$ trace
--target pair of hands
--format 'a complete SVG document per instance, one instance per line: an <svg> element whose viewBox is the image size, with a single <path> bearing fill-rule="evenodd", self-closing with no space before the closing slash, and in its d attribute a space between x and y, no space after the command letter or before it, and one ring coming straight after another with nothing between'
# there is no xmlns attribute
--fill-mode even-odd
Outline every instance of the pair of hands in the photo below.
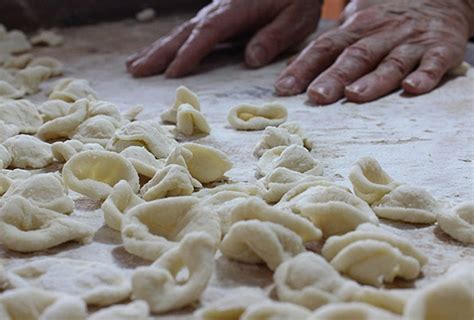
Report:
<svg viewBox="0 0 474 320"><path fill-rule="evenodd" d="M474 35L474 0L354 0L344 9L339 26L323 34L309 44L282 72L274 84L278 95L286 96L298 94L306 91L310 101L316 104L330 104L345 96L349 101L360 102L370 101L392 92L401 86L408 94L424 94L436 87L446 72L463 61L465 48L469 37ZM253 69L268 64L289 48L301 42L317 28L321 10L321 0L214 0L194 17L127 60L127 69L133 76L142 77L164 72L167 77L180 77L189 73L217 44L245 34L253 34L245 49L245 63Z"/></svg>

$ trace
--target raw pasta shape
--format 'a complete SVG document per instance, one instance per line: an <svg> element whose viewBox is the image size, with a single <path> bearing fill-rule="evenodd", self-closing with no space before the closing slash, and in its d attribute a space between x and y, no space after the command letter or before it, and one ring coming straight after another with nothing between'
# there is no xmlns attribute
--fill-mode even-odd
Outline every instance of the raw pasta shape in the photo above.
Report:
<svg viewBox="0 0 474 320"><path fill-rule="evenodd" d="M268 150L280 146L289 146L295 144L300 146L304 146L306 149L311 150L312 148L312 144L298 124L295 122L288 122L276 127L267 127L264 131L261 139L255 147L254 151L254 155L259 158Z"/></svg>
<svg viewBox="0 0 474 320"><path fill-rule="evenodd" d="M132 163L132 164L138 173L139 174L146 177L151 178L155 176L156 172L164 167L164 164L162 160L157 160L154 155L150 152L144 147L138 146L130 146L119 153Z"/></svg>
<svg viewBox="0 0 474 320"><path fill-rule="evenodd" d="M311 312L307 309L301 306L296 305L291 303L281 302L265 301L249 306L239 319L244 320L276 320L280 319L305 320L311 315Z"/></svg>
<svg viewBox="0 0 474 320"><path fill-rule="evenodd" d="M172 106L161 114L161 118L164 122L177 123L177 118L178 108L183 104L188 104L198 111L200 111L200 105L199 100L196 94L184 86L179 86L176 91L176 97L174 102Z"/></svg>
<svg viewBox="0 0 474 320"><path fill-rule="evenodd" d="M69 134L69 138L77 140L83 143L95 143L105 147L114 135L116 130L120 127L120 123L112 117L104 115L98 115L89 118L80 124L73 132Z"/></svg>
<svg viewBox="0 0 474 320"><path fill-rule="evenodd" d="M118 108L115 104L112 103L107 101L97 100L89 100L88 117L91 118L97 116L106 116L115 120L118 122L122 122L122 117Z"/></svg>
<svg viewBox="0 0 474 320"><path fill-rule="evenodd" d="M133 291L132 298L145 300L149 305L152 312L159 313L165 312L181 308L190 304L199 299L207 284L214 270L215 262L214 257L216 249L216 243L207 233L191 233L184 237L177 247L165 253L149 267L140 267L136 269L132 277L132 283ZM179 274L181 270L186 270L188 275L186 280L181 280Z"/></svg>
<svg viewBox="0 0 474 320"><path fill-rule="evenodd" d="M224 174L232 168L232 163L225 153L219 150L209 146L206 146L193 143L186 143L181 146L192 152L192 157L188 160L185 159L189 171L193 177L202 183L209 183L224 179Z"/></svg>
<svg viewBox="0 0 474 320"><path fill-rule="evenodd" d="M125 249L130 253L149 260L155 260L169 250L177 246L182 239L189 233L194 232L203 232L208 234L216 244L219 243L221 236L219 220L216 214L211 208L200 205L198 199L191 196L184 196L171 198L161 199L141 204L133 208L125 214L122 220L122 237Z"/></svg>
<svg viewBox="0 0 474 320"><path fill-rule="evenodd" d="M44 250L72 240L78 241L84 243L89 242L94 234L94 230L88 226L71 218L57 212L34 206L31 202L24 198L17 196L13 196L6 202L0 210L0 242L7 248L14 251L23 252L32 252Z"/></svg>
<svg viewBox="0 0 474 320"><path fill-rule="evenodd" d="M443 211L442 205L431 196L428 192L423 189L406 185L400 185L389 193L382 197L382 199L374 203L372 207L378 217L412 223L434 223L436 220L436 216Z"/></svg>
<svg viewBox="0 0 474 320"><path fill-rule="evenodd" d="M19 130L17 126L13 124L7 124L1 120L0 121L0 144L7 140L9 138L15 136L19 134Z"/></svg>
<svg viewBox="0 0 474 320"><path fill-rule="evenodd" d="M31 36L30 43L34 45L57 46L61 45L63 42L63 37L55 32L51 30L41 30L38 34L32 37Z"/></svg>
<svg viewBox="0 0 474 320"><path fill-rule="evenodd" d="M294 303L305 307L312 310L326 304L337 302L349 301L359 288L356 283L345 279L325 260L322 257L311 252L304 252L291 259L284 262L277 268L273 276L276 287L276 292L279 300L281 301Z"/></svg>
<svg viewBox="0 0 474 320"><path fill-rule="evenodd" d="M18 82L26 92L28 94L34 94L39 92L41 83L49 79L52 75L52 69L40 65L31 67L29 65L27 68L20 71L16 74L16 78Z"/></svg>
<svg viewBox="0 0 474 320"><path fill-rule="evenodd" d="M363 157L356 162L351 169L349 176L349 178L353 186L355 194L366 202L370 204L380 200L384 195L390 192L400 184L395 181L384 171L376 160L370 157Z"/></svg>
<svg viewBox="0 0 474 320"><path fill-rule="evenodd" d="M453 238L461 242L470 244L474 244L474 201L468 201L460 204L454 208L450 214L444 213L437 216L438 225L442 230Z"/></svg>
<svg viewBox="0 0 474 320"><path fill-rule="evenodd" d="M166 165L176 164L188 169L187 163L192 159L193 153L189 150L180 145L177 145L171 152L166 159L165 164Z"/></svg>
<svg viewBox="0 0 474 320"><path fill-rule="evenodd" d="M84 300L88 305L103 306L107 306L128 298L131 293L131 287L130 280L121 269L102 263L64 258L42 258L44 259L35 260L10 270L11 275L10 280L13 287L34 287L40 289L77 296Z"/></svg>
<svg viewBox="0 0 474 320"><path fill-rule="evenodd" d="M187 136L191 136L195 133L201 133L208 134L212 131L204 115L189 104L183 104L178 107L177 116L177 130Z"/></svg>
<svg viewBox="0 0 474 320"><path fill-rule="evenodd" d="M308 150L300 146L294 145L289 146L282 146L273 148L265 152L258 162L257 167L257 174L261 176L265 176L277 168L286 168L294 171L311 175L322 175L323 171L322 165L315 159L311 155Z"/></svg>
<svg viewBox="0 0 474 320"><path fill-rule="evenodd" d="M17 168L25 169L30 168L36 169L43 168L51 164L54 160L50 144L44 142L33 136L25 135L17 135L6 140L3 145L8 151L12 157L11 166Z"/></svg>
<svg viewBox="0 0 474 320"><path fill-rule="evenodd" d="M277 126L285 122L287 118L287 110L283 105L276 103L267 103L260 106L245 104L241 104L231 108L228 113L227 119L231 126L239 130L262 130L269 126Z"/></svg>
<svg viewBox="0 0 474 320"><path fill-rule="evenodd" d="M4 68L11 69L24 69L30 62L33 58L33 55L29 53L25 53L25 54L9 56L5 61L3 65Z"/></svg>
<svg viewBox="0 0 474 320"><path fill-rule="evenodd" d="M342 320L347 319L370 320L378 320L382 319L387 320L402 320L402 318L396 314L362 303L353 302L351 303L336 303L329 305L324 306L319 309L306 319L309 320Z"/></svg>
<svg viewBox="0 0 474 320"><path fill-rule="evenodd" d="M13 30L9 32L4 32L0 33L0 54L7 54L20 53L31 50L31 45L28 40L25 34L18 30Z"/></svg>
<svg viewBox="0 0 474 320"><path fill-rule="evenodd" d="M10 285L9 280L7 274L2 264L0 262L0 292L4 291L5 289L9 288Z"/></svg>
<svg viewBox="0 0 474 320"><path fill-rule="evenodd" d="M18 129L20 133L34 134L43 123L42 119L35 105L27 100L16 100L18 101L9 100L2 102L0 99L0 120L9 125L15 125Z"/></svg>
<svg viewBox="0 0 474 320"><path fill-rule="evenodd" d="M38 110L44 122L45 123L54 119L66 116L70 113L71 104L61 100L49 100L38 106Z"/></svg>
<svg viewBox="0 0 474 320"><path fill-rule="evenodd" d="M51 57L43 56L45 57L39 57L35 58L30 62L28 63L28 67L32 67L41 66L49 68L51 72L51 76L57 76L62 75L63 70L64 66L63 63L56 59Z"/></svg>
<svg viewBox="0 0 474 320"><path fill-rule="evenodd" d="M88 320L145 320L149 320L149 308L148 304L144 301L136 301L130 303L126 305L115 305L98 311L89 316Z"/></svg>
<svg viewBox="0 0 474 320"><path fill-rule="evenodd" d="M10 165L12 161L12 157L9 152L4 146L0 144L0 169L5 169Z"/></svg>
<svg viewBox="0 0 474 320"><path fill-rule="evenodd" d="M142 187L140 191L146 201L156 200L161 198L179 196L191 195L195 188L199 188L202 187L201 183L192 177L186 168L178 165L169 165L157 171L154 177Z"/></svg>
<svg viewBox="0 0 474 320"><path fill-rule="evenodd" d="M0 318L8 320L20 319L24 320L28 319L53 320L63 319L86 320L87 316L87 309L85 304L81 299L67 295L31 288L19 288L21 289L10 290L0 295Z"/></svg>
<svg viewBox="0 0 474 320"><path fill-rule="evenodd" d="M139 12L135 15L136 20L140 22L148 22L154 19L156 15L156 13L154 9L152 8L147 8Z"/></svg>
<svg viewBox="0 0 474 320"><path fill-rule="evenodd" d="M362 286L361 289L356 292L352 299L353 302L359 302L371 305L388 311L397 314L403 314L405 307L407 303L413 296L416 291L415 289L386 289L374 288L370 286Z"/></svg>
<svg viewBox="0 0 474 320"><path fill-rule="evenodd" d="M90 82L84 79L65 78L60 80L55 84L49 97L50 100L56 99L65 101L66 102L74 102L80 99L85 98L90 98L97 99L97 94L90 86Z"/></svg>
<svg viewBox="0 0 474 320"><path fill-rule="evenodd" d="M15 86L8 82L1 80L0 81L0 98L13 99L18 99L24 96L26 92L25 93L25 89L21 88L16 88Z"/></svg>
<svg viewBox="0 0 474 320"><path fill-rule="evenodd" d="M67 187L77 192L93 199L102 200L106 199L111 194L114 185L121 180L128 182L134 192L138 192L139 186L139 180L137 172L129 161L122 156L116 153L107 151L97 151L84 151L75 155L68 160L64 166L62 171L64 181Z"/></svg>
<svg viewBox="0 0 474 320"><path fill-rule="evenodd" d="M92 150L101 151L105 149L101 145L92 143L87 144L83 144L82 142L75 140L68 140L66 141L59 141L52 144L51 147L53 154L54 158L58 161L62 163L66 162L73 156L83 151Z"/></svg>
<svg viewBox="0 0 474 320"><path fill-rule="evenodd" d="M121 229L123 215L131 209L136 206L144 202L144 201L135 194L129 184L125 181L121 179L114 187L111 193L108 197L104 202L101 207L104 213L104 218L106 225L115 230L120 231Z"/></svg>
<svg viewBox="0 0 474 320"><path fill-rule="evenodd" d="M221 192L224 191L232 191L246 194L250 196L256 196L261 198L263 197L264 189L261 185L252 183L238 182L240 183L228 183L217 186L213 188L204 188L197 192L193 194L195 196L199 198L206 198Z"/></svg>

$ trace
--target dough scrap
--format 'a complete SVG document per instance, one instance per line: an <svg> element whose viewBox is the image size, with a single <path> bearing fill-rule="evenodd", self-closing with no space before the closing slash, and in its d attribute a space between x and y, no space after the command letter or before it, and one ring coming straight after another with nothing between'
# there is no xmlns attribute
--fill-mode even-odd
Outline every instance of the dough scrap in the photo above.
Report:
<svg viewBox="0 0 474 320"><path fill-rule="evenodd" d="M437 218L438 225L442 230L453 238L461 242L470 244L474 244L474 201L468 201L460 204L453 209L451 213L441 214L438 215Z"/></svg>
<svg viewBox="0 0 474 320"><path fill-rule="evenodd" d="M104 202L101 207L104 213L104 218L106 225L115 230L121 231L122 219L124 214L134 207L144 202L144 201L135 194L129 184L125 181L121 179L114 187L110 194Z"/></svg>
<svg viewBox="0 0 474 320"><path fill-rule="evenodd" d="M81 320L86 320L87 316L87 309L83 300L78 298L64 294L56 293L33 288L19 288L21 289L10 290L0 295L0 319L13 320L17 319L26 320L32 320L36 319L45 320L56 320L60 319Z"/></svg>
<svg viewBox="0 0 474 320"><path fill-rule="evenodd" d="M63 63L56 59L52 57L42 56L44 57L37 57L33 59L28 63L27 67L30 67L41 66L49 68L51 72L51 76L57 76L62 75L64 67Z"/></svg>
<svg viewBox="0 0 474 320"><path fill-rule="evenodd" d="M431 196L428 192L423 189L406 185L401 185L382 197L383 198L373 204L372 208L379 218L383 218L412 223L434 223L436 220L436 216L440 214L443 210L442 205Z"/></svg>
<svg viewBox="0 0 474 320"><path fill-rule="evenodd" d="M26 54L16 55L12 55L8 57L5 61L3 65L3 68L10 69L23 69L30 63L33 58L33 55L29 53L24 53Z"/></svg>
<svg viewBox="0 0 474 320"><path fill-rule="evenodd" d="M259 158L268 150L280 146L289 146L295 144L300 146L304 146L306 149L311 150L313 145L299 125L295 122L288 122L276 127L267 127L264 131L261 140L257 144L254 149L254 155Z"/></svg>
<svg viewBox="0 0 474 320"><path fill-rule="evenodd" d="M306 320L312 314L309 310L301 306L296 305L291 303L281 302L267 301L262 302L258 303L249 306L239 319L244 320L282 320L286 319L299 320Z"/></svg>
<svg viewBox="0 0 474 320"><path fill-rule="evenodd" d="M9 32L0 32L0 54L9 54L22 53L31 50L31 45L26 36L22 31L17 30L13 30Z"/></svg>
<svg viewBox="0 0 474 320"><path fill-rule="evenodd" d="M122 119L132 122L132 121L136 121L139 114L144 111L144 107L142 105L138 105L130 108L122 114Z"/></svg>
<svg viewBox="0 0 474 320"><path fill-rule="evenodd" d="M192 152L192 156L189 160L185 159L189 171L193 177L202 183L209 183L224 179L224 174L232 168L232 163L225 153L213 147L201 145L193 143L186 143L181 146Z"/></svg>
<svg viewBox="0 0 474 320"><path fill-rule="evenodd" d="M275 103L268 103L258 106L246 104L241 104L231 108L228 113L227 118L230 125L236 129L241 130L262 130L269 126L277 126L285 122L287 118L287 110L283 105L273 102Z"/></svg>
<svg viewBox="0 0 474 320"><path fill-rule="evenodd" d="M383 289L375 288L368 286L364 286L359 290L358 290L351 300L354 302L360 302L364 303L369 304L378 308L384 309L390 312L397 314L403 314L404 309L407 303L413 296L416 291L415 289Z"/></svg>
<svg viewBox="0 0 474 320"><path fill-rule="evenodd" d="M149 308L148 304L144 301L135 301L125 305L115 305L98 311L89 316L87 320L149 320Z"/></svg>
<svg viewBox="0 0 474 320"><path fill-rule="evenodd" d="M46 209L34 206L31 202L24 198L17 196L12 196L0 209L0 240L5 247L11 250L22 252L32 252L44 250L72 240L86 243L90 241L94 233L93 229L86 225L62 214Z"/></svg>
<svg viewBox="0 0 474 320"><path fill-rule="evenodd" d="M19 71L16 75L17 82L21 84L22 88L25 90L27 94L34 94L40 91L40 87L41 83L45 81L51 77L53 72L50 68L40 65L29 67Z"/></svg>
<svg viewBox="0 0 474 320"><path fill-rule="evenodd" d="M88 261L65 258L43 258L41 259L32 261L10 270L11 275L10 282L13 287L33 287L54 292L58 292L80 297L89 305L102 306L110 305L125 299L131 294L131 285L129 280L122 270L116 267L101 263Z"/></svg>
<svg viewBox="0 0 474 320"><path fill-rule="evenodd" d="M92 143L84 144L77 140L68 140L66 141L62 141L54 142L51 146L54 158L58 161L62 163L66 162L73 156L83 151L92 150L101 151L105 149L101 145Z"/></svg>
<svg viewBox="0 0 474 320"><path fill-rule="evenodd" d="M116 130L120 127L120 123L112 117L104 115L97 115L87 119L78 126L73 132L69 134L69 139L74 139L80 141L84 143L95 143L105 147L114 135Z"/></svg>
<svg viewBox="0 0 474 320"><path fill-rule="evenodd" d="M38 110L42 118L44 123L53 120L57 118L63 117L68 115L72 104L66 102L62 100L49 100L38 106Z"/></svg>
<svg viewBox="0 0 474 320"><path fill-rule="evenodd" d="M9 138L15 136L19 134L19 128L14 124L7 124L1 120L0 121L0 144L7 140Z"/></svg>
<svg viewBox="0 0 474 320"><path fill-rule="evenodd" d="M114 152L90 150L81 152L71 157L65 164L62 171L64 181L67 187L77 192L93 199L104 200L111 194L114 185L121 180L127 181L134 192L138 192L139 186L139 180L137 172L129 161L122 156Z"/></svg>
<svg viewBox="0 0 474 320"><path fill-rule="evenodd" d="M349 301L359 288L358 284L344 278L325 260L322 257L311 252L304 252L282 263L276 270L273 276L276 287L276 292L279 300L281 301L294 303L305 307L311 310L316 309L323 305L336 302Z"/></svg>
<svg viewBox="0 0 474 320"><path fill-rule="evenodd" d="M204 115L189 104L183 104L178 107L177 116L177 129L182 133L187 136L191 136L195 133L201 133L208 134L212 131Z"/></svg>
<svg viewBox="0 0 474 320"><path fill-rule="evenodd" d="M204 188L197 192L193 193L193 196L200 198L206 198L214 195L223 191L233 191L237 192L244 193L250 196L256 196L262 198L264 192L264 188L258 184L252 183L239 182L237 183L228 183L217 186L213 188Z"/></svg>
<svg viewBox="0 0 474 320"><path fill-rule="evenodd" d="M0 144L0 169L6 169L10 165L12 161L12 157L9 152L4 146Z"/></svg>
<svg viewBox="0 0 474 320"><path fill-rule="evenodd" d="M24 169L31 168L36 169L43 168L51 164L54 160L50 144L44 142L33 136L25 135L21 134L7 139L3 144L3 145L8 151L12 157L11 167Z"/></svg>
<svg viewBox="0 0 474 320"><path fill-rule="evenodd" d="M311 175L322 175L323 171L322 165L315 159L310 154L307 149L297 145L292 145L290 146L282 146L273 148L265 152L258 162L257 167L257 174L261 176L265 176L273 171L274 169L283 167L295 171Z"/></svg>
<svg viewBox="0 0 474 320"><path fill-rule="evenodd" d="M1 80L0 81L0 98L13 99L17 99L22 98L25 94L26 92L24 88L16 88L15 86L8 82Z"/></svg>
<svg viewBox="0 0 474 320"><path fill-rule="evenodd" d="M379 201L384 195L390 192L400 184L395 181L385 172L377 161L370 157L363 157L356 162L351 169L349 176L349 178L353 186L355 194L369 204Z"/></svg>
<svg viewBox="0 0 474 320"><path fill-rule="evenodd" d="M193 153L189 150L185 148L181 145L177 145L170 153L166 159L165 164L166 165L176 164L188 169L187 163L192 159Z"/></svg>
<svg viewBox="0 0 474 320"><path fill-rule="evenodd" d="M66 102L74 102L80 99L85 98L90 98L97 99L97 94L91 87L89 81L82 79L69 78L65 78L60 80L55 84L49 97L50 100L56 99L58 100L62 100Z"/></svg>
<svg viewBox="0 0 474 320"><path fill-rule="evenodd" d="M307 320L343 320L347 319L370 320L402 320L402 318L398 315L379 308L362 303L352 302L350 303L336 303L324 306L313 313Z"/></svg>
<svg viewBox="0 0 474 320"><path fill-rule="evenodd" d="M88 106L88 117L91 118L97 116L106 116L110 118L114 119L118 122L122 122L122 117L120 112L117 106L111 102L99 100L88 100L89 105Z"/></svg>
<svg viewBox="0 0 474 320"><path fill-rule="evenodd" d="M18 129L20 133L32 134L36 133L38 129L43 123L42 119L35 105L27 100L13 100L1 101L0 99L0 121L3 121L4 124L11 125L15 125Z"/></svg>
<svg viewBox="0 0 474 320"><path fill-rule="evenodd" d="M214 270L215 264L214 256L216 251L216 242L206 233L199 232L195 234L194 232L185 236L177 246L165 253L159 258L149 267L140 267L135 270L132 277L132 283L133 291L132 298L145 300L149 305L152 312L156 313L160 313L178 309L190 304L199 299L207 284ZM186 280L179 280L179 272L186 269L188 275Z"/></svg>
<svg viewBox="0 0 474 320"><path fill-rule="evenodd" d="M124 157L131 162L137 172L141 175L150 178L154 177L158 170L163 169L164 165L163 160L157 160L154 155L150 152L144 147L138 146L130 146L119 153Z"/></svg>
<svg viewBox="0 0 474 320"><path fill-rule="evenodd" d="M182 196L191 195L195 188L199 188L202 187L201 183L192 177L186 168L178 165L168 165L162 169L158 170L153 178L141 188L140 192L145 200L148 201L156 200L161 198L177 196Z"/></svg>
<svg viewBox="0 0 474 320"><path fill-rule="evenodd" d="M30 38L31 45L32 44L36 46L38 45L53 46L58 46L62 44L64 40L62 36L51 30L41 30L38 34Z"/></svg>
<svg viewBox="0 0 474 320"><path fill-rule="evenodd" d="M152 8L147 8L139 12L135 15L136 20L140 22L147 22L152 20L155 18L156 14L155 10Z"/></svg>
<svg viewBox="0 0 474 320"><path fill-rule="evenodd" d="M188 104L198 111L201 111L199 100L197 95L189 89L184 86L181 86L176 89L176 95L175 100L172 106L167 110L162 113L160 117L161 117L162 121L177 124L177 118L178 108L183 104Z"/></svg>
<svg viewBox="0 0 474 320"><path fill-rule="evenodd" d="M200 205L198 199L192 196L183 196L181 197L166 198L144 203L134 207L125 214L122 219L122 237L125 249L130 253L149 260L155 260L169 250L177 246L182 239L188 234L192 232L203 232L208 234L216 244L219 243L221 236L219 220L215 212L211 208Z"/></svg>

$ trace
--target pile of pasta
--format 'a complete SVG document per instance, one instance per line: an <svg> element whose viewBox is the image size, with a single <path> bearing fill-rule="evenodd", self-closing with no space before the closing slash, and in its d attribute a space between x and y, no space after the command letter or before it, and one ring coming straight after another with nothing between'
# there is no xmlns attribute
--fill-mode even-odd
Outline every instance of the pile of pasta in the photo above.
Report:
<svg viewBox="0 0 474 320"><path fill-rule="evenodd" d="M349 177L353 191L323 176L323 164L311 154L312 144L298 123L287 121L287 108L274 102L260 106L244 104L229 109L228 121L236 130L265 130L255 149L257 183L229 182L225 175L233 166L226 153L215 148L190 142L180 144L176 137L210 134L211 129L204 115L197 95L185 87L177 88L175 102L158 119L136 120L142 108L136 106L122 114L115 104L100 99L87 80L70 78L60 79L48 95L48 100L38 106L21 98L40 89L41 82L51 75L61 73L60 63L34 63L34 58L14 55L2 61L0 88L0 225L0 245L15 252L40 252L70 241L88 244L98 229L74 217L75 204L69 191L99 201L106 226L120 233L125 251L150 262L129 272L108 264L57 257L40 258L6 270L0 266L0 319L36 318L47 319L147 319L151 313L162 314L198 303L214 272L217 257L222 255L240 263L264 265L273 272L274 295L257 288L241 287L209 304L201 303L193 315L199 319L416 319L450 318L455 313L459 319L472 318L474 293L473 263L464 262L451 267L442 278L421 289L384 289L397 278L413 280L419 277L429 259L409 241L379 226L379 218L411 223L435 224L457 241L474 244L474 202L467 202L452 208L433 198L426 190L395 181L373 157L359 159L351 169ZM24 39L0 29L0 48L18 48ZM99 311L89 315L87 307L100 307ZM19 61L17 71L11 71L13 61ZM313 252L314 244L320 244L321 251ZM171 129L162 122L173 125Z"/></svg>

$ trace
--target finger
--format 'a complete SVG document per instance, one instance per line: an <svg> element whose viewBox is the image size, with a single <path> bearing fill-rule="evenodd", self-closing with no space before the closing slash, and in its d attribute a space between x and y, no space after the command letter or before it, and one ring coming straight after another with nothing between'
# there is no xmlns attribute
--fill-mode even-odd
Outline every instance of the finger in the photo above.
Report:
<svg viewBox="0 0 474 320"><path fill-rule="evenodd" d="M376 99L391 92L400 87L402 81L406 76L410 72L417 66L423 54L424 47L416 45L403 45L392 50L389 54L379 65L376 70L359 79L345 88L345 96L350 101L362 103Z"/></svg>
<svg viewBox="0 0 474 320"><path fill-rule="evenodd" d="M148 46L141 49L137 52L127 58L126 63L127 70L129 70L130 66L138 59L145 55L152 47L154 45Z"/></svg>
<svg viewBox="0 0 474 320"><path fill-rule="evenodd" d="M419 67L402 82L402 86L405 92L417 95L429 92L437 86L446 72L451 68L462 62L463 56L463 50L454 46L441 46L429 49L423 56Z"/></svg>
<svg viewBox="0 0 474 320"><path fill-rule="evenodd" d="M272 22L261 29L257 33L249 42L246 48L245 57L246 64L250 67L256 68L267 64L284 51L290 47L302 41L312 32L316 29L318 23L320 12L320 7L308 2L295 2L280 13ZM301 12L305 12L305 16L301 17Z"/></svg>

